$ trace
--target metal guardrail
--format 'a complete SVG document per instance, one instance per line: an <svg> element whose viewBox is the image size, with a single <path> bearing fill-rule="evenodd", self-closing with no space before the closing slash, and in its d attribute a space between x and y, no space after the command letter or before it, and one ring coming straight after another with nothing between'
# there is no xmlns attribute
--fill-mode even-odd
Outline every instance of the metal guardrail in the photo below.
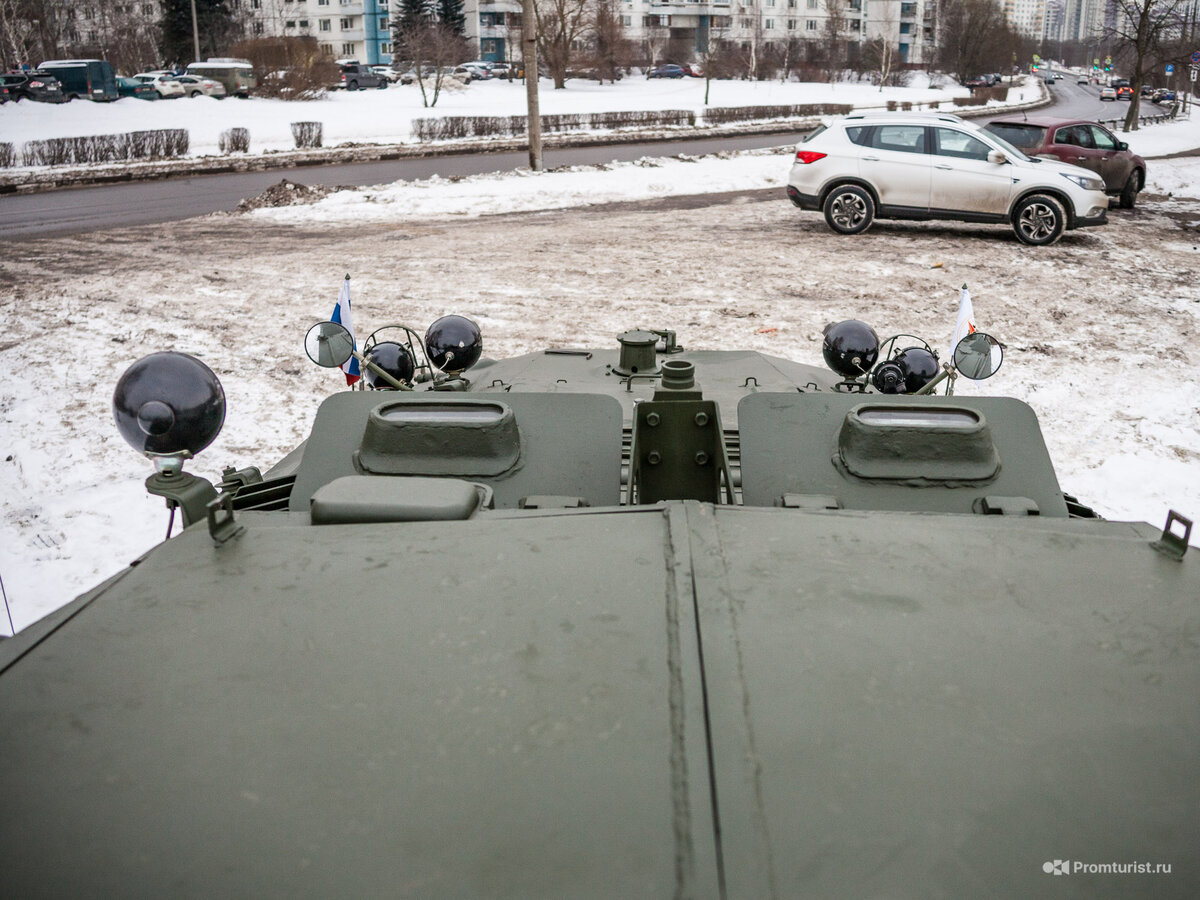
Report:
<svg viewBox="0 0 1200 900"><path fill-rule="evenodd" d="M1177 117L1179 110L1179 103L1173 103L1168 112L1149 116L1138 116L1138 124L1142 125L1155 124L1172 121ZM1115 131L1117 129L1124 126L1125 117L1113 118L1115 119L1104 120L1096 119L1097 123L1106 126Z"/></svg>

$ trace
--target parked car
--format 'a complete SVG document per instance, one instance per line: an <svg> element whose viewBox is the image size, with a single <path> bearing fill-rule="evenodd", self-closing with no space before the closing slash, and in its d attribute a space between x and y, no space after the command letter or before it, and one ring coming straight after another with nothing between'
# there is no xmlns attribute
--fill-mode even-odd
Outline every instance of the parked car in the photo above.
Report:
<svg viewBox="0 0 1200 900"><path fill-rule="evenodd" d="M223 84L212 79L190 74L177 76L178 82L182 85L185 95L189 97L196 97L201 95L219 98L225 97L227 92Z"/></svg>
<svg viewBox="0 0 1200 900"><path fill-rule="evenodd" d="M382 76L390 83L395 83L399 81L401 76L400 72L387 65L371 65L370 69L377 74Z"/></svg>
<svg viewBox="0 0 1200 900"><path fill-rule="evenodd" d="M684 64L682 67L686 76L692 77L703 77L703 72L701 66L694 64Z"/></svg>
<svg viewBox="0 0 1200 900"><path fill-rule="evenodd" d="M1144 187L1147 169L1146 160L1129 150L1128 144L1120 140L1103 126L1087 120L1013 116L995 119L984 126L984 130L996 135L1031 156L1050 157L1062 162L1088 169L1104 179L1106 193L1119 197L1120 207L1133 209L1138 194Z"/></svg>
<svg viewBox="0 0 1200 900"><path fill-rule="evenodd" d="M0 82L0 104L4 104L10 101L10 94L7 86Z"/></svg>
<svg viewBox="0 0 1200 900"><path fill-rule="evenodd" d="M1143 84L1140 89L1139 94L1140 96L1149 98L1153 96L1156 90L1149 84Z"/></svg>
<svg viewBox="0 0 1200 900"><path fill-rule="evenodd" d="M452 74L459 78L468 82L488 79L491 77L490 73L484 68L469 64L462 64L453 68Z"/></svg>
<svg viewBox="0 0 1200 900"><path fill-rule="evenodd" d="M14 101L27 99L39 102L60 103L69 100L57 79L37 71L23 73L15 73L0 75L0 85L6 88L8 98Z"/></svg>
<svg viewBox="0 0 1200 900"><path fill-rule="evenodd" d="M1133 96L1133 91L1131 86L1121 86L1116 89L1116 99L1121 100L1132 100Z"/></svg>
<svg viewBox="0 0 1200 900"><path fill-rule="evenodd" d="M1111 100L1115 101L1117 98L1116 89L1111 87L1102 87L1099 96L1100 101Z"/></svg>
<svg viewBox="0 0 1200 900"><path fill-rule="evenodd" d="M415 66L401 74L401 85L409 85L415 83L417 79L417 71ZM429 65L421 66L421 75L422 79L427 79L433 77L436 73L436 67Z"/></svg>
<svg viewBox="0 0 1200 900"><path fill-rule="evenodd" d="M173 73L157 72L144 72L132 76L137 80L151 87L160 99L182 97L186 95L184 86Z"/></svg>
<svg viewBox="0 0 1200 900"><path fill-rule="evenodd" d="M210 79L218 82L224 87L226 96L249 97L258 85L257 76L252 65L248 60L237 58L210 57L206 61L190 63L187 67L186 74Z"/></svg>
<svg viewBox="0 0 1200 900"><path fill-rule="evenodd" d="M1151 101L1157 104L1167 102L1173 102L1176 98L1176 94L1174 90L1160 89L1155 91Z"/></svg>
<svg viewBox="0 0 1200 900"><path fill-rule="evenodd" d="M1090 171L1073 166L1030 157L997 136L950 114L902 114L874 113L827 119L797 147L787 189L788 198L801 209L822 211L831 230L849 235L865 232L876 218L927 220L942 219L1010 224L1020 242L1032 245L1052 245L1069 229L1106 224L1108 203L1103 181Z"/></svg>
<svg viewBox="0 0 1200 900"><path fill-rule="evenodd" d="M647 78L682 78L685 74L684 70L680 65L674 64L666 64L653 68L648 74Z"/></svg>
<svg viewBox="0 0 1200 900"><path fill-rule="evenodd" d="M117 76L116 81L118 92L121 97L131 97L146 100L158 100L159 96L153 87L135 78L123 76Z"/></svg>
<svg viewBox="0 0 1200 900"><path fill-rule="evenodd" d="M340 87L350 91L368 88L385 89L389 83L387 78L373 71L370 67L360 64L339 64L340 74L340 83L334 87Z"/></svg>
<svg viewBox="0 0 1200 900"><path fill-rule="evenodd" d="M67 99L83 98L99 102L113 101L119 99L113 67L107 61L95 59L45 60L37 66L37 70L57 79Z"/></svg>

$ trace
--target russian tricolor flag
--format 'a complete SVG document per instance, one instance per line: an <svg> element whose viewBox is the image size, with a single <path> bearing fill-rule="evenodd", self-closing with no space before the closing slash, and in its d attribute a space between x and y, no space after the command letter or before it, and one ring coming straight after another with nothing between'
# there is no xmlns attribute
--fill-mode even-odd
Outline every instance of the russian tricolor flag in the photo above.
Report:
<svg viewBox="0 0 1200 900"><path fill-rule="evenodd" d="M346 328L354 342L354 347L357 351L357 343L352 322L350 294L350 276L348 273L344 279L336 306L330 320L341 325ZM356 357L352 356L341 367L345 375L347 385L354 385L361 377L359 363Z"/></svg>

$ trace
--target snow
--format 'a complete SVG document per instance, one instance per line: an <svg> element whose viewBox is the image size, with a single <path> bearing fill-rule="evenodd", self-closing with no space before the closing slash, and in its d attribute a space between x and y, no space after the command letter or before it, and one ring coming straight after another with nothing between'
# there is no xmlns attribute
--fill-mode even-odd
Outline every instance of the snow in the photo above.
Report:
<svg viewBox="0 0 1200 900"><path fill-rule="evenodd" d="M182 98L149 102L128 97L109 104L78 102L57 105L23 102L0 105L0 140L20 145L27 140L118 133L138 130L180 128L189 130L191 155L217 155L220 132L233 127L249 128L252 153L294 149L291 122L321 121L325 147L351 142L413 143L412 119L434 116L494 116L525 115L525 86L518 81L486 80L455 89L444 89L435 107L425 108L417 85L393 85L384 90L331 91L321 100L297 102L256 98ZM614 85L578 79L569 80L567 89L557 91L543 78L539 96L542 115L645 110L693 110L699 117L704 113L705 80L688 78L678 80L627 78ZM970 94L962 87L931 88L923 75L914 87L880 89L864 84L820 84L789 82L712 81L708 106L783 105L822 103L852 104L857 107L882 106L889 100L927 103ZM1033 100L1034 87L1013 90L1014 95L1027 92Z"/></svg>
<svg viewBox="0 0 1200 900"><path fill-rule="evenodd" d="M678 327L685 343L698 348L751 347L802 361L818 362L820 325L834 318L866 317L882 334L913 330L937 340L953 326L959 283L970 281L980 327L1006 341L1010 354L999 376L959 392L1012 395L1031 403L1040 417L1062 486L1109 517L1163 523L1167 508L1200 517L1200 366L1192 352L1200 324L1199 157L1155 158L1200 146L1200 120L1153 127L1125 136L1151 162L1148 190L1133 213L1114 212L1108 227L1074 232L1052 249L1023 248L997 228L891 224L850 240L829 234L817 214L796 212L780 196L768 202L735 193L783 185L791 153L786 149L698 158L659 159L543 173L519 172L338 191L319 203L12 246L0 265L5 334L0 344L0 576L18 631L121 568L162 539L167 524L162 499L147 497L142 484L151 468L121 441L111 420L111 391L124 367L154 349L181 349L205 359L225 382L229 411L222 436L189 470L216 481L222 464L269 466L305 435L318 401L337 385L300 355L298 334L331 312L344 272L353 272L357 322L363 331L398 317L423 325L445 312L462 312L482 323L488 355L505 356L553 345L609 345L617 332L640 325ZM340 95L321 105L352 121L359 95ZM211 111L236 102L198 101L213 135L228 122ZM702 88L700 81L661 85L681 97L661 108ZM711 193L711 202L676 207L669 198ZM447 109L466 110L468 92L448 98ZM543 108L550 113L559 95L543 91ZM590 85L571 96L589 99L601 91ZM793 95L754 102L806 102ZM0 110L7 131L12 104Z"/></svg>

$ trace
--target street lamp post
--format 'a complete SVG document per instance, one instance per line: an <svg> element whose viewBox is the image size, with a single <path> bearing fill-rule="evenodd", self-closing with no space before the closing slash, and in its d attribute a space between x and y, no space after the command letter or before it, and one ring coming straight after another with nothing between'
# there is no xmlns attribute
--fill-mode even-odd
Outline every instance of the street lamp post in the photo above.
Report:
<svg viewBox="0 0 1200 900"><path fill-rule="evenodd" d="M193 33L194 49L194 62L200 62L200 54L196 5L195 0L190 0Z"/></svg>

